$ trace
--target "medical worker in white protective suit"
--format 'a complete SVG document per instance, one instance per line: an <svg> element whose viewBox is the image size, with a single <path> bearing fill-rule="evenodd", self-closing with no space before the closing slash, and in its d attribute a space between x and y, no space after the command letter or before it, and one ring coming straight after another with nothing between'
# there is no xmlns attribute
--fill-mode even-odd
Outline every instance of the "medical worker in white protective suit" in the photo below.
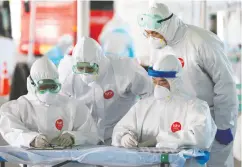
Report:
<svg viewBox="0 0 242 167"><path fill-rule="evenodd" d="M73 51L73 57L65 57L61 62L58 69L60 76L60 80L63 86L62 93L80 100L84 100L87 105L92 109L92 115L97 125L99 136L105 144L110 145L113 128L116 124L127 112L135 103L137 99L137 96L143 97L151 94L153 90L153 85L146 71L132 59L127 57L111 56L105 56L99 44L91 38L83 37L76 45Z"/></svg>
<svg viewBox="0 0 242 167"><path fill-rule="evenodd" d="M216 131L216 126L209 112L209 107L206 102L185 94L181 87L182 81L180 78L182 68L180 63L175 56L167 54L158 60L153 67L150 67L148 73L152 78L155 86L154 91L154 95L143 99L136 103L131 109L117 124L114 129L112 140L112 145L117 146L122 146L128 148L137 147L138 143L148 142L150 145L145 146L169 147L176 148L189 145L201 149L208 150L212 144ZM200 166L195 160L188 160L185 166L193 167Z"/></svg>
<svg viewBox="0 0 242 167"><path fill-rule="evenodd" d="M0 110L0 132L4 139L12 146L21 147L21 146L28 147L35 147L40 148L51 147L55 145L65 147L76 145L91 144L98 144L97 130L94 122L87 107L82 103L68 98L59 94L61 87L60 83L58 81L58 74L54 64L44 57L35 61L31 68L30 75L27 80L28 94L20 97L16 100L11 101L3 105Z"/></svg>
<svg viewBox="0 0 242 167"><path fill-rule="evenodd" d="M144 32L148 39L151 47L155 50L151 60L151 66L158 58L158 52L162 52L162 48L168 45L172 48L177 56L183 64L184 74L182 78L186 87L186 90L194 96L207 102L210 108L211 114L218 128L211 152L211 157L208 163L209 167L234 167L232 152L232 149L235 132L238 109L238 104L235 83L233 78L231 65L224 51L222 43L215 34L204 29L183 23L177 16L169 11L168 7L160 3L153 3L146 14L139 16L139 24L144 30Z"/></svg>
<svg viewBox="0 0 242 167"><path fill-rule="evenodd" d="M115 14L111 20L105 25L99 37L99 40L102 47L105 53L105 55L110 55L125 56L133 58L135 57L134 52L134 47L133 40L130 33L130 29L127 23L117 14Z"/></svg>

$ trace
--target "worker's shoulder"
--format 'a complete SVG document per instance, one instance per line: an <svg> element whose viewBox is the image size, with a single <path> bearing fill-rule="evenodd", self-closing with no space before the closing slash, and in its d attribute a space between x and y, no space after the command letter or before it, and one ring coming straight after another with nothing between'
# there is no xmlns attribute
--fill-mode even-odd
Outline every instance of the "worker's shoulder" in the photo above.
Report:
<svg viewBox="0 0 242 167"><path fill-rule="evenodd" d="M59 61L61 62L59 63L58 68L58 72L64 72L68 70L68 69L72 69L73 61L74 61L73 57L69 56L70 55L65 55L63 59Z"/></svg>
<svg viewBox="0 0 242 167"><path fill-rule="evenodd" d="M1 44L10 45L15 46L13 39L1 36L0 37L0 42ZM4 46L5 45L3 45L3 46Z"/></svg>
<svg viewBox="0 0 242 167"><path fill-rule="evenodd" d="M13 105L17 105L17 100L12 100L8 102L7 102L3 104L2 104L0 108L1 112L3 111L7 108L8 108Z"/></svg>
<svg viewBox="0 0 242 167"><path fill-rule="evenodd" d="M216 44L221 45L223 44L221 40L213 33L209 31L199 27L191 25L188 25L188 28L187 32L188 38L186 39L191 40L192 43L195 43L199 45L206 44Z"/></svg>
<svg viewBox="0 0 242 167"><path fill-rule="evenodd" d="M131 59L129 57L114 55L107 55L106 57L108 58L112 67L114 71L114 73L118 73L117 72L119 73L118 75L122 74L120 73L125 73L124 74L128 72L131 66Z"/></svg>
<svg viewBox="0 0 242 167"><path fill-rule="evenodd" d="M24 96L20 96L18 99L14 100L12 100L3 104L0 108L1 112L8 111L11 109L16 110L17 110L21 107L18 106L27 104L25 102Z"/></svg>
<svg viewBox="0 0 242 167"><path fill-rule="evenodd" d="M192 97L187 101L188 103L188 105L192 105L196 107L203 108L209 108L209 106L207 102L196 97Z"/></svg>
<svg viewBox="0 0 242 167"><path fill-rule="evenodd" d="M112 55L108 55L106 56L110 61L111 63L117 61L121 62L121 63L129 61L133 61L132 60L130 57L124 56Z"/></svg>
<svg viewBox="0 0 242 167"><path fill-rule="evenodd" d="M66 83L64 82L68 79L66 78L73 76L71 75L72 73L73 57L72 57L68 55L66 55L60 62L58 66L59 80L62 83Z"/></svg>
<svg viewBox="0 0 242 167"><path fill-rule="evenodd" d="M118 68L118 69L120 68L125 71L125 70L129 70L132 67L138 64L138 61L136 64L135 59L125 56L111 55L110 55L105 56L109 59L110 63L113 67L114 68Z"/></svg>

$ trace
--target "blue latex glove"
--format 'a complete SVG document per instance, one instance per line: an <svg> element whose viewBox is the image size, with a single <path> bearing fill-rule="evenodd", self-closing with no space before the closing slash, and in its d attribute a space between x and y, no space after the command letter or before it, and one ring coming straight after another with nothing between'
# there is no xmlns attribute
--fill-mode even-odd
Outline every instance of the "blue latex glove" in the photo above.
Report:
<svg viewBox="0 0 242 167"><path fill-rule="evenodd" d="M232 129L223 130L219 130L218 128L215 138L220 144L227 145L231 142L232 142L234 138L232 133L231 130Z"/></svg>
<svg viewBox="0 0 242 167"><path fill-rule="evenodd" d="M206 151L204 151L204 156L199 156L195 158L198 164L199 163L201 165L203 165L207 163L209 161L210 157L210 152Z"/></svg>
<svg viewBox="0 0 242 167"><path fill-rule="evenodd" d="M55 46L44 55L48 55L46 56L57 66L58 66L62 58L63 60L64 56L64 55L59 47Z"/></svg>

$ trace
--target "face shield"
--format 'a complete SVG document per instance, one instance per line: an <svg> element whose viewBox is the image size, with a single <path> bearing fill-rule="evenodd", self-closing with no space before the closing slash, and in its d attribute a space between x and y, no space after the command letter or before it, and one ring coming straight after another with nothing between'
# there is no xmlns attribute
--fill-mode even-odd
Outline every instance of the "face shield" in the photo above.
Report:
<svg viewBox="0 0 242 167"><path fill-rule="evenodd" d="M55 94L59 93L61 89L61 85L57 80L47 79L43 79L36 82L31 78L31 75L30 77L31 83L35 88L38 94L44 94L48 92L54 94Z"/></svg>
<svg viewBox="0 0 242 167"><path fill-rule="evenodd" d="M72 69L75 74L87 74L94 75L98 75L99 70L99 66L95 63L81 62L77 62L75 65L74 64Z"/></svg>
<svg viewBox="0 0 242 167"><path fill-rule="evenodd" d="M163 18L159 15L143 14L138 16L138 22L139 26L146 30L149 30L156 31L160 29L162 29L162 27L166 24L161 24L165 21L170 20L168 19L172 18L173 14L172 14L168 17L167 18Z"/></svg>

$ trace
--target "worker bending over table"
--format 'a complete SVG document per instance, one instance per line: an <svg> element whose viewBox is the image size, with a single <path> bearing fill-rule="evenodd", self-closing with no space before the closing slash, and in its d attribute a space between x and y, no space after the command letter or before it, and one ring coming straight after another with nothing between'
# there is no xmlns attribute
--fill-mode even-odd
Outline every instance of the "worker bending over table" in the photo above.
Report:
<svg viewBox="0 0 242 167"><path fill-rule="evenodd" d="M150 66L148 73L152 76L155 87L154 91L154 95L143 99L135 104L127 114L117 124L114 129L112 141L112 145L117 146L122 146L128 148L146 146L178 148L184 146L195 147L202 150L209 150L210 147L214 139L217 128L210 114L208 105L206 102L193 97L188 96L185 91L181 89L182 84L182 80L180 79L182 67L178 59L173 55L166 54L159 59L154 65L152 69ZM195 159L191 159L186 162L185 167L196 167L201 165L197 163Z"/></svg>
<svg viewBox="0 0 242 167"><path fill-rule="evenodd" d="M75 145L92 144L97 144L99 140L97 136L97 130L94 122L87 107L80 102L76 102L74 99L68 98L59 94L62 85L58 81L58 73L54 64L44 57L35 61L31 68L30 75L27 80L28 94L20 97L16 100L11 101L3 105L0 110L0 132L4 139L12 146L21 147L21 146L43 148L56 146L67 147Z"/></svg>

